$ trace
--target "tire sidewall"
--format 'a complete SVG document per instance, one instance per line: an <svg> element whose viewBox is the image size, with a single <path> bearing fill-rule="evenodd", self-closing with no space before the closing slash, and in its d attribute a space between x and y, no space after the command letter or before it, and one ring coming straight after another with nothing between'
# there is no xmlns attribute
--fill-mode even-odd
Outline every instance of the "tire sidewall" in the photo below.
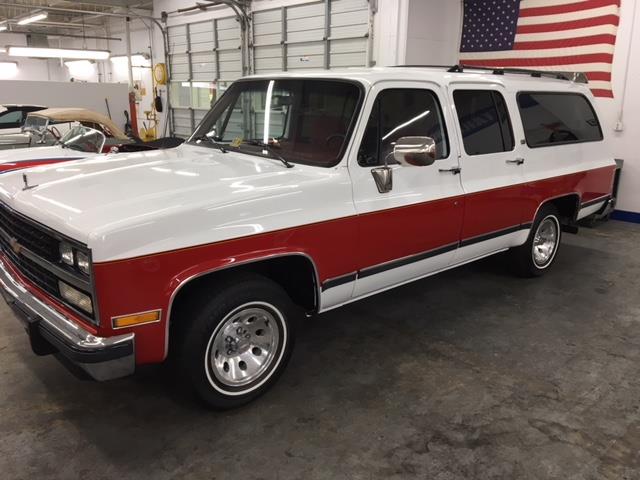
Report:
<svg viewBox="0 0 640 480"><path fill-rule="evenodd" d="M535 227L532 231L530 246L530 251L532 267L541 272L548 269L553 263L558 252L561 240L561 235L562 229L557 214L550 209L540 217L536 223ZM545 264L541 266L535 261L533 245L536 233L541 224L548 219L550 219L554 221L556 229L556 240L552 254L549 260Z"/></svg>
<svg viewBox="0 0 640 480"><path fill-rule="evenodd" d="M183 319L192 322L183 340L183 350L181 366L184 374L189 376L191 383L199 397L208 405L217 409L225 409L237 407L247 403L264 393L276 382L288 362L293 346L295 335L293 318L295 317L294 306L286 293L275 283L258 277L235 284L223 290L194 310L192 319ZM210 369L210 348L217 332L222 326L227 318L240 308L246 308L245 305L268 305L278 322L280 339L274 360L266 372L250 384L234 389L220 383Z"/></svg>
<svg viewBox="0 0 640 480"><path fill-rule="evenodd" d="M285 353L286 347L289 340L288 326L283 313L275 306L269 303L262 301L254 301L240 305L231 311L219 321L210 336L207 345L204 356L204 368L207 379L212 387L221 394L235 397L249 394L263 386L271 377L275 372L280 364ZM212 370L211 361L211 348L214 342L216 336L227 320L229 318L239 311L250 307L258 307L266 309L272 313L278 324L278 331L279 339L277 348L273 360L266 371L259 378L247 385L236 387L231 387L223 384L216 377Z"/></svg>

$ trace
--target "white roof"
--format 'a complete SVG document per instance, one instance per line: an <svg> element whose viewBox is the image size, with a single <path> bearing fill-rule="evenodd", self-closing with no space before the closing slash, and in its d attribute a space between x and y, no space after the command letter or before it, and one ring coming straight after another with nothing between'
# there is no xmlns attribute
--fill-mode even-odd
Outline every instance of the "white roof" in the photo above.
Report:
<svg viewBox="0 0 640 480"><path fill-rule="evenodd" d="M426 81L442 85L447 85L453 83L482 83L503 85L507 90L529 90L578 91L582 93L590 92L587 84L546 77L536 77L526 74L506 73L502 75L494 74L491 69L467 69L463 72L448 72L446 67L400 67L351 68L334 70L304 70L289 72L254 75L247 78L312 78L345 79L355 80L369 86L382 81Z"/></svg>

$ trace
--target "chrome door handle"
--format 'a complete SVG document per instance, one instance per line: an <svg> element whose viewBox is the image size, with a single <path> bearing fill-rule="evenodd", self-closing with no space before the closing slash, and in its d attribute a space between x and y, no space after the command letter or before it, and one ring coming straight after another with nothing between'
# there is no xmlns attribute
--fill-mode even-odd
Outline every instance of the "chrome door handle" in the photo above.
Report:
<svg viewBox="0 0 640 480"><path fill-rule="evenodd" d="M445 169L439 169L439 172L444 173L450 173L454 175L456 175L460 173L461 172L461 168L459 167L451 167L453 168Z"/></svg>
<svg viewBox="0 0 640 480"><path fill-rule="evenodd" d="M506 163L509 164L522 165L525 161L525 159L523 158L517 158L513 160L506 160Z"/></svg>

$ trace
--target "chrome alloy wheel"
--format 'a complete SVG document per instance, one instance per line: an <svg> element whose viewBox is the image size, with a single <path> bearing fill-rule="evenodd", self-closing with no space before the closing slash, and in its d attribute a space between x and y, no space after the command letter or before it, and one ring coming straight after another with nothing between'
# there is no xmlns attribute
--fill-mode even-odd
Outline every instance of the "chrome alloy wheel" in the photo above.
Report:
<svg viewBox="0 0 640 480"><path fill-rule="evenodd" d="M259 303L254 303L241 306L234 310L223 320L210 340L207 352L208 369L222 386L231 388L244 387L262 377L270 368L274 362L280 343L280 323L275 317L280 313L271 305Z"/></svg>
<svg viewBox="0 0 640 480"><path fill-rule="evenodd" d="M540 222L534 236L532 250L533 261L538 268L544 268L550 264L555 255L559 238L559 224L557 219L554 215L549 215Z"/></svg>

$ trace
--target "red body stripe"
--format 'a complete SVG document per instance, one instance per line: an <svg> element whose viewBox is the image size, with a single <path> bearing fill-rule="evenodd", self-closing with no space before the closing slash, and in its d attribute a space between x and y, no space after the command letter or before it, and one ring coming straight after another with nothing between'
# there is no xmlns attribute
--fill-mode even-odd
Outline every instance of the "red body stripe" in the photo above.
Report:
<svg viewBox="0 0 640 480"><path fill-rule="evenodd" d="M474 66L503 67L538 67L564 65L570 65L586 63L606 63L611 64L613 60L613 55L609 54L590 54L570 56L537 58L489 59L476 60L470 59L466 59L462 60L464 64Z"/></svg>
<svg viewBox="0 0 640 480"><path fill-rule="evenodd" d="M23 279L28 288L40 298L61 310L97 335L108 336L132 331L136 332L136 360L138 364L161 362L164 358L168 312L172 295L182 283L203 273L275 255L301 253L313 258L321 282L385 262L501 229L531 222L540 204L549 199L575 193L585 202L611 193L614 171L612 166L583 172L404 207L291 228L242 238L119 261L96 263L94 273L102 324L96 331L69 311ZM163 321L130 329L111 330L110 317L161 308Z"/></svg>
<svg viewBox="0 0 640 480"><path fill-rule="evenodd" d="M537 50L559 48L563 48L601 44L608 44L615 45L616 37L615 35L607 34L602 34L600 35L596 35L563 39L543 41L536 41L516 42L514 45L514 50Z"/></svg>
<svg viewBox="0 0 640 480"><path fill-rule="evenodd" d="M619 0L588 0L569 4L542 7L522 8L519 13L519 17L526 17L550 15L577 12L614 5L619 7L620 3Z"/></svg>
<svg viewBox="0 0 640 480"><path fill-rule="evenodd" d="M613 25L617 26L619 23L619 16L615 15L605 15L599 17L589 18L570 21L553 23L545 23L529 25L518 25L516 32L518 34L537 33L570 30L603 25Z"/></svg>
<svg viewBox="0 0 640 480"><path fill-rule="evenodd" d="M79 157L77 158L71 158L49 159L41 159L29 160L14 162L0 163L0 173L23 169L32 167L45 165L67 161L76 160L83 157Z"/></svg>

